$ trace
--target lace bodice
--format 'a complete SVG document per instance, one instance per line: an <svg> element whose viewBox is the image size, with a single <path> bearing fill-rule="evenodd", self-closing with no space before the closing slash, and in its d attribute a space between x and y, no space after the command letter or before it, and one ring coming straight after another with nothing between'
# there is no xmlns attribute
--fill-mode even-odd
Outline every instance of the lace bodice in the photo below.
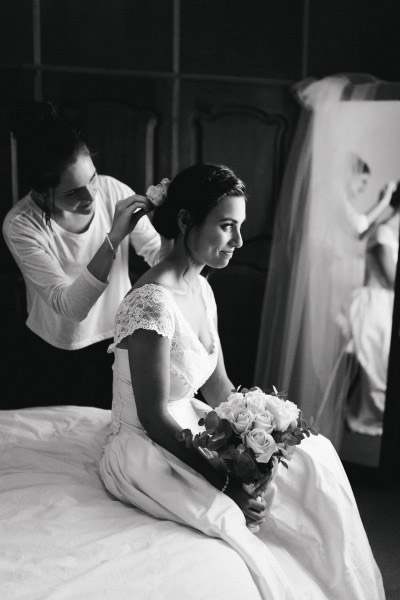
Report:
<svg viewBox="0 0 400 600"><path fill-rule="evenodd" d="M216 326L216 307L212 290L204 277L199 276L202 296L206 311L208 325L212 341L211 353L207 351L196 335L175 301L173 292L159 284L146 284L131 291L121 303L116 315L114 343L109 347L109 352L115 351L112 417L114 433L118 432L121 421L141 428L137 415L129 368L128 350L116 347L121 341L138 329L152 330L171 340L170 357L170 393L169 404L184 398L193 397L196 392L207 380L215 369L217 363L219 342Z"/></svg>

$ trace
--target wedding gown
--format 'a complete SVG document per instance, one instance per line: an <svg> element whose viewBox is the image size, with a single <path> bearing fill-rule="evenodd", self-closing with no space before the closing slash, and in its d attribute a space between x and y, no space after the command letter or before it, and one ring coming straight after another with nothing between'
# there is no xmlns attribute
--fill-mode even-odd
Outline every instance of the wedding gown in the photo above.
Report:
<svg viewBox="0 0 400 600"><path fill-rule="evenodd" d="M381 577L372 554L346 474L331 443L322 436L308 438L296 449L288 470L280 466L266 494L267 518L258 535L250 532L240 509L229 497L212 486L198 473L147 436L138 419L132 388L127 350L115 347L119 342L138 328L153 330L171 339L170 396L168 409L179 425L198 431L199 414L211 408L195 399L194 395L215 369L219 348L219 340L215 324L216 308L210 285L199 275L213 347L208 352L194 333L175 302L172 291L158 284L147 284L130 292L123 301L117 314L114 344L109 348L115 352L114 371L114 393L112 411L113 434L106 445L100 467L101 477L106 487L116 498L140 508L152 516L190 526L209 536L222 539L238 553L246 564L263 600L384 600Z"/></svg>
<svg viewBox="0 0 400 600"><path fill-rule="evenodd" d="M388 363L391 338L394 297L394 292L388 283L376 259L373 251L378 246L386 246L392 254L393 263L397 263L398 249L398 236L391 227L386 224L381 224L371 235L368 241L367 248L366 281L365 285L353 291L349 314L350 341L349 351L354 353L361 368L360 377L360 388L355 396L351 398L347 418L348 425L353 430L359 433L373 435L381 435L383 430L383 417L385 405Z"/></svg>

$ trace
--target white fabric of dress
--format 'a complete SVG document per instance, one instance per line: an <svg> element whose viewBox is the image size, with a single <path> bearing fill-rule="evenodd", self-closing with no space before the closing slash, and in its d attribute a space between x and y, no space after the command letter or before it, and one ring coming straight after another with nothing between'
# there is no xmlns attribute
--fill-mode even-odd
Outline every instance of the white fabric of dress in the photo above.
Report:
<svg viewBox="0 0 400 600"><path fill-rule="evenodd" d="M114 392L112 413L113 433L105 447L100 466L101 477L107 489L118 499L141 509L150 515L189 526L209 536L222 539L237 552L247 566L263 600L383 600L384 594L381 577L372 554L347 477L332 444L323 435L305 440L295 453L288 470L280 467L266 494L268 517L257 536L250 532L240 509L230 498L212 486L197 472L148 437L138 418L132 388L127 350L115 347L122 339L140 328L155 331L171 340L170 395L169 412L181 426L197 430L199 415L211 407L194 398L194 392L203 385L215 368L219 349L219 341L215 323L216 307L211 288L205 279L199 275L213 344L211 352L207 352L175 303L172 291L158 284L147 284L130 292L122 302L117 313L114 344L109 348L115 352L114 373ZM196 598L196 589L191 597Z"/></svg>
<svg viewBox="0 0 400 600"><path fill-rule="evenodd" d="M347 421L351 429L359 433L371 435L381 435L383 430L383 414L385 406L387 379L388 362L391 338L394 292L390 287L377 262L373 250L379 245L388 247L392 254L393 262L397 263L398 247L398 240L392 228L384 223L375 229L368 239L367 248L366 273L366 285L353 291L349 315L350 341L349 350L354 353L361 368L360 377L360 387L357 394L351 400L347 417Z"/></svg>

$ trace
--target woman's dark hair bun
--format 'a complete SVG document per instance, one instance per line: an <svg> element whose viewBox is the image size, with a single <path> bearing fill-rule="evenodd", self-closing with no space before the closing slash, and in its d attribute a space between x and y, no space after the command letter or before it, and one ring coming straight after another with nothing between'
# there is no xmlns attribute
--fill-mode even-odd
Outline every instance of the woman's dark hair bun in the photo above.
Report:
<svg viewBox="0 0 400 600"><path fill-rule="evenodd" d="M167 239L175 239L179 231L179 229L176 212L171 210L167 201L165 203L157 207L154 213L153 220L153 224L157 231L161 235Z"/></svg>
<svg viewBox="0 0 400 600"><path fill-rule="evenodd" d="M47 126L45 122L59 120L55 107L48 101L44 102L28 101L19 104L15 106L11 113L9 121L9 126L10 130L14 135L18 141L23 142L29 141L39 135L43 128Z"/></svg>

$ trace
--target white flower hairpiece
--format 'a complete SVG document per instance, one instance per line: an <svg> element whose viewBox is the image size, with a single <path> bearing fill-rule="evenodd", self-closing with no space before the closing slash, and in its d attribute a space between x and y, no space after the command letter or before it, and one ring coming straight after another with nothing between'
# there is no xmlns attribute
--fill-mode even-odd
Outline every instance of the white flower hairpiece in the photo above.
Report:
<svg viewBox="0 0 400 600"><path fill-rule="evenodd" d="M166 199L168 187L171 181L167 178L163 178L160 183L156 185L152 185L147 189L146 196L155 207L162 205Z"/></svg>

